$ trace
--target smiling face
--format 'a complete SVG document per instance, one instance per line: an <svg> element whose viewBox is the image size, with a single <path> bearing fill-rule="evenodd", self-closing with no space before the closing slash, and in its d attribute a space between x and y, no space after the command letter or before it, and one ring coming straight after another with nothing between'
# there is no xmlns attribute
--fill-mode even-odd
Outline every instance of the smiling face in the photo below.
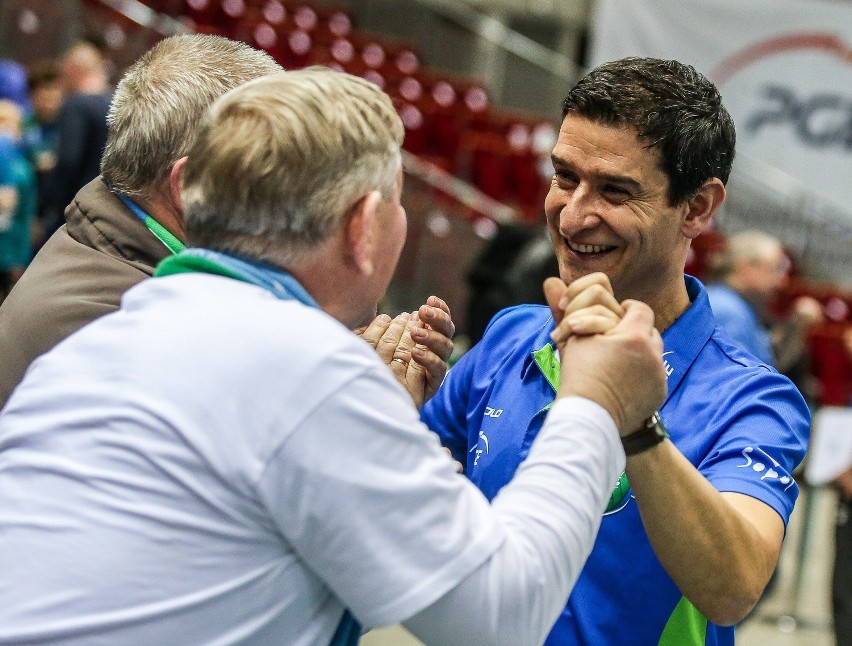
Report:
<svg viewBox="0 0 852 646"><path fill-rule="evenodd" d="M569 283L592 272L602 271L608 275L619 300L630 298L644 301L653 308L660 324L669 325L689 304L682 275L692 230L688 238L683 229L690 207L688 202L672 207L668 201L668 178L660 167L658 150L645 147L632 128L606 125L569 113L564 120L552 155L555 173L545 203L545 212L562 279Z"/></svg>

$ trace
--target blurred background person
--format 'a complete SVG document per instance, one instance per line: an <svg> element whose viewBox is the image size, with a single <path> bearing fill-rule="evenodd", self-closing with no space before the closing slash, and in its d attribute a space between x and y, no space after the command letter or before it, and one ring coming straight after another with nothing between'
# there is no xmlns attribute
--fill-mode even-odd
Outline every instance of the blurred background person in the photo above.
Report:
<svg viewBox="0 0 852 646"><path fill-rule="evenodd" d="M822 307L817 300L809 296L801 296L793 302L789 315L783 320L773 320L770 311L771 302L786 285L791 264L780 241L767 233L750 230L728 236L724 249L711 260L710 283L707 291L716 320L732 338L759 359L789 376L806 353L805 332L808 327L823 321Z"/></svg>
<svg viewBox="0 0 852 646"><path fill-rule="evenodd" d="M801 296L794 300L786 318L780 320L772 316L772 304L788 283L791 263L780 240L762 231L746 230L727 237L724 247L710 258L708 296L716 321L736 342L767 365L773 367L790 378L813 410L816 400L807 349L806 329L823 321L822 307L817 300L809 296ZM777 584L777 573L773 573L762 598L771 593ZM795 473L796 478L801 481L800 473Z"/></svg>
<svg viewBox="0 0 852 646"><path fill-rule="evenodd" d="M495 235L483 248L473 261L466 277L469 288L469 298L467 304L467 333L470 345L480 341L493 316L506 307L523 304L547 304L541 287L545 278L559 275L558 263L545 227L526 224L505 224L498 227Z"/></svg>
<svg viewBox="0 0 852 646"><path fill-rule="evenodd" d="M835 557L832 573L832 608L837 646L852 646L852 468L850 468L833 481L839 496L836 520L835 535ZM843 332L843 347L851 360L852 358L852 325ZM852 407L852 399L847 403Z"/></svg>
<svg viewBox="0 0 852 646"><path fill-rule="evenodd" d="M27 155L36 173L38 199L36 225L34 235L34 246L39 248L44 238L43 233L46 228L55 228L62 220L62 210L55 205L48 205L45 197L47 192L46 181L57 164L58 128L57 121L63 98L63 89L57 64L51 60L44 60L29 66L27 78L28 93L32 111L24 120L23 138Z"/></svg>
<svg viewBox="0 0 852 646"><path fill-rule="evenodd" d="M27 76L26 69L19 63L13 60L5 59L0 61L0 99L6 99L11 101L16 104L24 115L29 114L31 108L28 95L27 86Z"/></svg>
<svg viewBox="0 0 852 646"><path fill-rule="evenodd" d="M56 165L49 181L49 193L46 197L46 207L62 210L72 202L78 190L99 175L101 158L107 139L108 130L106 121L113 90L109 84L106 62L100 50L88 42L78 42L69 49L62 59L60 66L60 74L65 91L57 121L58 141ZM49 235L63 223L61 218L47 226L45 235Z"/></svg>
<svg viewBox="0 0 852 646"><path fill-rule="evenodd" d="M31 258L32 249L31 226L35 214L36 190L33 170L21 151L22 111L15 103L7 99L0 99L0 302L19 279Z"/></svg>

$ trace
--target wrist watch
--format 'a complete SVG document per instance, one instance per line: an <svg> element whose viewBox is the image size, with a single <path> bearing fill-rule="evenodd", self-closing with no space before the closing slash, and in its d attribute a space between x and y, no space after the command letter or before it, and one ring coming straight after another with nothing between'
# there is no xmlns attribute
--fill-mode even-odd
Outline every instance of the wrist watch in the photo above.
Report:
<svg viewBox="0 0 852 646"><path fill-rule="evenodd" d="M668 434L667 430L663 424L658 412L655 412L643 425L640 429L620 438L626 455L631 456L642 452L657 445L667 438Z"/></svg>

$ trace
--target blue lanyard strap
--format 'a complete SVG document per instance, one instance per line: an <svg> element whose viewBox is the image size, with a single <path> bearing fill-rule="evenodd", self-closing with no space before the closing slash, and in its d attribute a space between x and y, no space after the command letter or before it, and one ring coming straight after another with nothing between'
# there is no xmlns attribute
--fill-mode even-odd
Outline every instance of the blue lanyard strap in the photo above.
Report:
<svg viewBox="0 0 852 646"><path fill-rule="evenodd" d="M113 190L113 194L144 223L147 228L161 241L173 255L182 251L186 248L183 242L157 221L126 195Z"/></svg>
<svg viewBox="0 0 852 646"><path fill-rule="evenodd" d="M266 289L282 300L296 300L308 306L318 308L318 304L295 278L284 270L256 261L213 250L200 248L189 248L161 261L154 272L155 277L184 273L197 272L219 275L249 283Z"/></svg>
<svg viewBox="0 0 852 646"><path fill-rule="evenodd" d="M330 643L330 646L356 646L361 636L361 626L347 609L343 615L338 625L335 633Z"/></svg>

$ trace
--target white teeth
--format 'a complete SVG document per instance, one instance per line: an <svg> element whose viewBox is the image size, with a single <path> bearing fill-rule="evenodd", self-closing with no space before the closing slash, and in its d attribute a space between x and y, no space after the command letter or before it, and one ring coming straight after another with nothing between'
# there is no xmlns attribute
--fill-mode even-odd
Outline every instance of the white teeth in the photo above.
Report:
<svg viewBox="0 0 852 646"><path fill-rule="evenodd" d="M599 253L607 250L612 249L612 247L597 245L590 245L576 244L568 241L568 245L571 249L580 253Z"/></svg>

